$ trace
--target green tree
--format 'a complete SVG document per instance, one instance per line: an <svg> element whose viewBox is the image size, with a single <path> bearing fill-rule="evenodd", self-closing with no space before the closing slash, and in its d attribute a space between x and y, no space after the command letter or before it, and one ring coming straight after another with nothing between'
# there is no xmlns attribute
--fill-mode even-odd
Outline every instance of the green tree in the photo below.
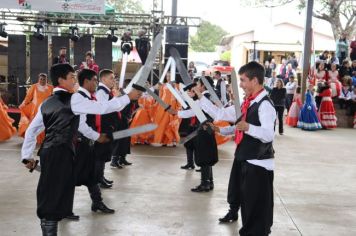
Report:
<svg viewBox="0 0 356 236"><path fill-rule="evenodd" d="M314 6L313 13L313 17L324 20L330 23L333 33L334 39L338 40L341 34L345 34L347 38L351 39L356 33L356 0L316 0ZM242 4L246 6L268 7L272 7L281 6L292 2L295 0L243 0ZM300 9L304 9L306 6L306 0L299 0L298 7Z"/></svg>
<svg viewBox="0 0 356 236"><path fill-rule="evenodd" d="M202 22L196 34L195 35L190 37L190 46L193 51L202 52L214 52L215 50L215 46L220 42L221 38L227 34L227 32L219 26L210 23L210 22L206 21L202 21Z"/></svg>
<svg viewBox="0 0 356 236"><path fill-rule="evenodd" d="M139 14L147 13L143 8L141 0L107 0L107 3L115 8L115 10L119 13L129 13L134 14L132 13Z"/></svg>

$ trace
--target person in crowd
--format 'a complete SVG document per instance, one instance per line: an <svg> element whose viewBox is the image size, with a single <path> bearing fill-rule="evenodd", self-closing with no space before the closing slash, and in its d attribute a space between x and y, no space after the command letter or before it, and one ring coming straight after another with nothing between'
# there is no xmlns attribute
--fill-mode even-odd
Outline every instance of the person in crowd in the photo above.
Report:
<svg viewBox="0 0 356 236"><path fill-rule="evenodd" d="M350 57L352 61L356 60L356 37L354 37L354 39L350 44L351 51L350 53Z"/></svg>
<svg viewBox="0 0 356 236"><path fill-rule="evenodd" d="M81 71L83 69L89 69L95 71L98 75L99 71L99 66L95 63L93 53L91 51L87 51L89 52L86 52L85 57L85 61L81 63L80 67Z"/></svg>
<svg viewBox="0 0 356 236"><path fill-rule="evenodd" d="M327 64L331 66L329 67L331 67L332 64L334 64L338 66L340 64L339 60L334 51L330 52L330 59L329 59ZM328 68L328 69L332 69L330 68Z"/></svg>
<svg viewBox="0 0 356 236"><path fill-rule="evenodd" d="M0 142L3 141L5 141L11 138L16 132L16 128L13 126L14 120L8 116L7 111L8 108L2 99L0 93L0 121L1 119L0 126Z"/></svg>
<svg viewBox="0 0 356 236"><path fill-rule="evenodd" d="M350 82L351 78L349 76L345 76L342 80L342 85L341 92L339 98L339 103L340 109L344 109L348 110L350 106L350 105L352 90Z"/></svg>
<svg viewBox="0 0 356 236"><path fill-rule="evenodd" d="M27 92L26 96L23 101L19 107L21 112L21 117L19 123L19 128L18 135L23 138L27 129L29 125L37 113L39 107L45 99L52 95L53 87L48 82L47 74L41 72L38 76L38 82L32 85ZM44 139L44 131L37 137L37 143L42 143Z"/></svg>
<svg viewBox="0 0 356 236"><path fill-rule="evenodd" d="M349 54L348 52L349 48L349 43L347 39L346 38L346 34L342 33L340 37L336 42L336 55L339 59L339 62L343 62Z"/></svg>
<svg viewBox="0 0 356 236"><path fill-rule="evenodd" d="M197 72L197 70L193 61L192 61L190 62L189 63L188 68L188 72L189 70L192 71L193 75L193 78Z"/></svg>
<svg viewBox="0 0 356 236"><path fill-rule="evenodd" d="M332 129L337 127L337 119L335 113L335 111L331 96L332 92L329 85L328 84L324 84L321 88L319 94L321 98L321 102L319 111L320 122L323 128L326 129Z"/></svg>
<svg viewBox="0 0 356 236"><path fill-rule="evenodd" d="M272 68L270 66L270 62L269 61L265 61L265 76L266 78L270 78L272 74Z"/></svg>
<svg viewBox="0 0 356 236"><path fill-rule="evenodd" d="M339 69L339 77L342 78L345 76L352 76L352 72L349 60L345 59L342 63L342 64Z"/></svg>
<svg viewBox="0 0 356 236"><path fill-rule="evenodd" d="M331 70L329 70L327 74L328 76L328 80L330 87L332 90L332 98L340 96L341 88L341 83L339 79L339 73L337 69L337 65L333 63L331 65Z"/></svg>
<svg viewBox="0 0 356 236"><path fill-rule="evenodd" d="M297 127L303 129L301 130L306 130L311 131L318 130L322 128L319 117L318 116L316 105L312 94L312 87L311 85L306 94L306 98L305 102L302 107L298 120Z"/></svg>
<svg viewBox="0 0 356 236"><path fill-rule="evenodd" d="M288 63L287 66L287 67L284 79L284 84L286 85L288 83L290 76L294 76L295 74L295 72L292 67L292 64Z"/></svg>
<svg viewBox="0 0 356 236"><path fill-rule="evenodd" d="M293 99L297 86L298 86L296 81L294 75L291 75L289 78L289 82L285 85L286 91L286 107L288 113L290 108L290 107L292 103Z"/></svg>
<svg viewBox="0 0 356 236"><path fill-rule="evenodd" d="M298 120L300 112L302 106L301 93L301 87L297 87L296 92L293 98L293 102L288 113L286 120L286 124L292 127L297 127Z"/></svg>
<svg viewBox="0 0 356 236"><path fill-rule="evenodd" d="M279 123L279 134L282 135L283 135L284 131L283 126L283 121L284 123L283 117L285 108L286 100L286 88L284 88L284 84L282 79L278 79L275 86L272 90L270 94L270 97L273 102L277 115Z"/></svg>
<svg viewBox="0 0 356 236"><path fill-rule="evenodd" d="M277 65L274 58L272 58L270 64L270 68L273 70L271 71L275 71L277 67Z"/></svg>
<svg viewBox="0 0 356 236"><path fill-rule="evenodd" d="M275 86L277 80L278 80L276 76L276 71L272 71L271 77L266 80L266 84L265 84L268 89L265 89L270 93ZM283 83L283 80L282 81Z"/></svg>
<svg viewBox="0 0 356 236"><path fill-rule="evenodd" d="M53 58L52 63L52 65L56 64L60 64L69 63L69 59L67 57L67 48L63 46L62 46L59 51L59 55Z"/></svg>

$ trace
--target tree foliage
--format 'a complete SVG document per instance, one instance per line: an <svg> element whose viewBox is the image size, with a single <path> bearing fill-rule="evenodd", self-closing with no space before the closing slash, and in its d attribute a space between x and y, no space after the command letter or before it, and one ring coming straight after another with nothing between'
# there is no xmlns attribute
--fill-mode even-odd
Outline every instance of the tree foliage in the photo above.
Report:
<svg viewBox="0 0 356 236"><path fill-rule="evenodd" d="M107 3L114 7L117 12L122 13L130 13L141 14L145 13L142 4L140 0L107 0Z"/></svg>
<svg viewBox="0 0 356 236"><path fill-rule="evenodd" d="M330 23L333 33L335 41L340 37L341 34L345 34L347 38L353 37L356 33L356 0L317 0L314 5L313 14L314 17L324 20ZM243 0L242 3L247 6L269 7L273 7L280 6L293 2L293 0ZM298 0L299 2L298 8L302 9L306 7L306 0Z"/></svg>
<svg viewBox="0 0 356 236"><path fill-rule="evenodd" d="M210 22L206 21L202 21L202 22L195 35L190 37L190 45L192 50L199 52L213 52L215 51L215 47L219 42L223 36L224 36L228 33L227 32L219 26L210 23Z"/></svg>

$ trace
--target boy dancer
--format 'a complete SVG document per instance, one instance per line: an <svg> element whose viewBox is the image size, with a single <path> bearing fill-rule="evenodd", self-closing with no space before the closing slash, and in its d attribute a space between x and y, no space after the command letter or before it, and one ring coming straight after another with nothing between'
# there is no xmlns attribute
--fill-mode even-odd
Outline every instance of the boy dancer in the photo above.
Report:
<svg viewBox="0 0 356 236"><path fill-rule="evenodd" d="M21 153L23 161L28 169L33 169L37 162L31 157L36 145L36 136L45 129L45 139L38 153L40 157L41 168L41 172L37 189L37 214L41 221L41 226L43 235L57 235L57 228L58 222L72 213L73 199L75 184L75 180L73 167L74 157L74 147L73 142L76 137L79 125L79 114L103 114L115 111L121 109L129 103L131 99L136 100L141 96L141 92L134 90L128 95L113 99L109 102L105 103L97 103L85 98L79 94L73 94L69 92L74 90L75 80L74 69L68 64L57 64L51 67L50 74L52 82L55 87L53 95L44 101L34 119L31 123L26 133ZM97 142L104 142L103 137Z"/></svg>

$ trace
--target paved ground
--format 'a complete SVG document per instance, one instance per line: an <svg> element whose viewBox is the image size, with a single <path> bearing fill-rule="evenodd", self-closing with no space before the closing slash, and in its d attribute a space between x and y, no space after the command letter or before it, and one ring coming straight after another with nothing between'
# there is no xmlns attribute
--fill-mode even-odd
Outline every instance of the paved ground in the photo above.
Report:
<svg viewBox="0 0 356 236"><path fill-rule="evenodd" d="M113 215L102 215L90 212L90 201L86 188L76 188L74 212L82 217L79 222L62 221L59 227L60 235L173 235L238 235L237 231L242 222L226 225L219 225L217 219L225 214L227 209L226 198L227 186L234 149L233 142L220 146L220 161L214 168L215 188L213 192L199 194L190 192L190 188L198 184L200 175L194 171L185 171L178 168L186 162L184 148L155 148L148 146L137 146L133 148L133 153L128 159L135 164L122 170L106 168L106 176L115 181L114 189L102 191L106 203L118 211ZM300 235L356 235L356 130L348 129L338 129L331 131L305 132L298 129L287 129L285 136L277 136L275 143L276 154L274 223L271 235L289 236ZM35 191L39 173L29 174L19 162L21 139L14 138L8 142L0 143L0 235L40 235L39 222L35 215L36 198Z"/></svg>

